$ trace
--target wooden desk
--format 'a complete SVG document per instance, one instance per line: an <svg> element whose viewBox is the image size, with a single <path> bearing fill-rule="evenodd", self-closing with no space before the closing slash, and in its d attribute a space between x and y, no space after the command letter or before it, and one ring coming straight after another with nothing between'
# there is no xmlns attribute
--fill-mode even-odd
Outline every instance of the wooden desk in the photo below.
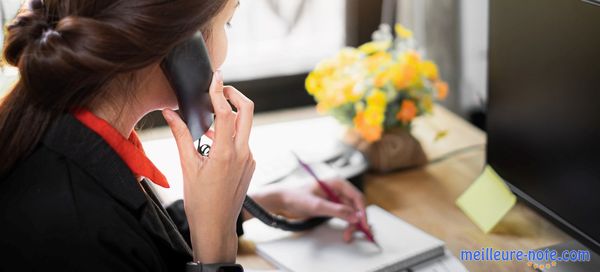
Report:
<svg viewBox="0 0 600 272"><path fill-rule="evenodd" d="M368 174L366 178L365 189L367 201L382 207L415 226L445 241L447 246L456 257L459 253L462 249L475 250L485 247L492 247L498 249L535 249L566 241L569 237L523 204L519 202L492 232L486 235L473 224L458 208L454 203L457 198L480 174L485 164L485 147L486 137L484 133L445 109L437 107L433 117L418 120L415 124L414 134L421 141L429 158L438 161L422 168L383 175ZM464 262L465 266L471 271L532 271L523 263ZM254 269L273 268L270 264L253 252L251 243L242 240L238 261L247 268ZM294 111L258 116L257 123L263 123L271 121L294 120L317 115L311 108ZM450 132L447 137L437 142L433 141L435 134L440 129L446 129Z"/></svg>

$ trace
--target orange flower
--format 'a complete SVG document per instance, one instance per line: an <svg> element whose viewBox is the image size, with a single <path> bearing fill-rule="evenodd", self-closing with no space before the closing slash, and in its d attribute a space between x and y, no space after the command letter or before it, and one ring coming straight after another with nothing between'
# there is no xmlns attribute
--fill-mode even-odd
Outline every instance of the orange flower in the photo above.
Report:
<svg viewBox="0 0 600 272"><path fill-rule="evenodd" d="M416 117L417 113L417 108L415 104L412 100L403 100L400 111L397 113L396 118L401 121L405 124L407 124L413 120Z"/></svg>
<svg viewBox="0 0 600 272"><path fill-rule="evenodd" d="M437 92L438 96L439 99L444 100L447 96L449 92L449 87L447 83L443 81L437 81L434 83L434 87Z"/></svg>
<svg viewBox="0 0 600 272"><path fill-rule="evenodd" d="M382 125L372 125L368 123L366 117L365 112L361 111L356 114L353 120L356 130L360 135L363 139L371 143L377 141L381 138L383 131Z"/></svg>

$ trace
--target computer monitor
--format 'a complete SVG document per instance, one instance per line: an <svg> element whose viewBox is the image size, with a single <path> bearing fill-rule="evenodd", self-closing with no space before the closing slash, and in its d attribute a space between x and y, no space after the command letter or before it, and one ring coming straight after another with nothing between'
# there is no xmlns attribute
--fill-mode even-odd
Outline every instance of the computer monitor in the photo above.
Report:
<svg viewBox="0 0 600 272"><path fill-rule="evenodd" d="M583 244L597 253L600 252L600 6L592 0L490 0L489 98L487 127L488 137L488 161L521 199L530 204Z"/></svg>

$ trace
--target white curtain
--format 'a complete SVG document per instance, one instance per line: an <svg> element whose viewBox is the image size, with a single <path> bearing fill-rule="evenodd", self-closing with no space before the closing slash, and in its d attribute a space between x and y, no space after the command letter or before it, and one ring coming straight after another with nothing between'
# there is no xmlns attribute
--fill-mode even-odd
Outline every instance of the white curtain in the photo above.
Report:
<svg viewBox="0 0 600 272"><path fill-rule="evenodd" d="M451 85L451 95L444 104L456 113L466 115L471 109L483 107L487 97L488 4L490 0L398 0L398 21L414 30L417 41L424 47L428 57L432 58L439 64L443 76Z"/></svg>

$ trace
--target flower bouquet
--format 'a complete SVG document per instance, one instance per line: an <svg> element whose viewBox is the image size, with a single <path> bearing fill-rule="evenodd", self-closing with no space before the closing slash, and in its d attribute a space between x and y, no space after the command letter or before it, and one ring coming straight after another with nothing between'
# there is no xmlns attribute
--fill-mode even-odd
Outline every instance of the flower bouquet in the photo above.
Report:
<svg viewBox="0 0 600 272"><path fill-rule="evenodd" d="M306 79L306 90L316 99L318 112L331 115L350 128L349 132L354 135L354 145L362 146L361 150L365 152L374 170L387 171L418 165L427 161L420 145L410 133L412 122L416 117L432 113L434 101L445 99L449 92L448 84L441 79L437 65L433 61L426 59L417 46L411 31L397 23L394 36L390 26L384 24L373 35L373 41L356 48L344 48L336 56L321 61ZM392 154L379 154L383 152Z"/></svg>

